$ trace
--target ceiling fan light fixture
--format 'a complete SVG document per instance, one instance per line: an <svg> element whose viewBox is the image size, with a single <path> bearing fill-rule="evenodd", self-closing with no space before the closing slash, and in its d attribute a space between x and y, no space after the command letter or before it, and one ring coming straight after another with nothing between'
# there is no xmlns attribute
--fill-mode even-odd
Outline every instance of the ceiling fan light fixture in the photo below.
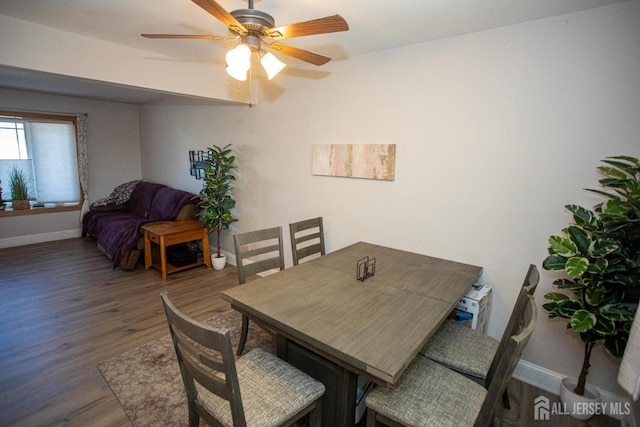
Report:
<svg viewBox="0 0 640 427"><path fill-rule="evenodd" d="M233 78L240 81L246 81L247 77L248 69L240 68L235 68L231 66L227 66L226 69L227 74Z"/></svg>
<svg viewBox="0 0 640 427"><path fill-rule="evenodd" d="M229 75L233 78L240 81L246 81L247 77L247 73L251 65L251 50L246 44L240 44L236 47L228 51L226 55L226 59L227 65L226 70Z"/></svg>
<svg viewBox="0 0 640 427"><path fill-rule="evenodd" d="M240 44L234 48L228 51L226 55L226 59L227 65L236 68L240 68L244 67L248 69L250 66L251 49L247 45L243 44Z"/></svg>
<svg viewBox="0 0 640 427"><path fill-rule="evenodd" d="M236 10L229 12L215 0L191 0L226 26L229 31L234 37L210 35L189 34L140 34L145 38L189 39L240 40L240 44L226 54L227 72L233 78L244 81L251 66L251 52L258 52L262 64L270 81L286 66L272 54L262 52L262 45L281 54L318 66L326 64L331 58L303 49L281 43L282 39L339 32L349 30L348 23L338 14L282 26L275 27L275 19L267 13L254 9L254 0L247 0L249 8Z"/></svg>
<svg viewBox="0 0 640 427"><path fill-rule="evenodd" d="M276 76L281 70L285 68L286 64L280 61L276 56L269 52L267 52L261 56L260 62L262 66L267 74L269 80Z"/></svg>

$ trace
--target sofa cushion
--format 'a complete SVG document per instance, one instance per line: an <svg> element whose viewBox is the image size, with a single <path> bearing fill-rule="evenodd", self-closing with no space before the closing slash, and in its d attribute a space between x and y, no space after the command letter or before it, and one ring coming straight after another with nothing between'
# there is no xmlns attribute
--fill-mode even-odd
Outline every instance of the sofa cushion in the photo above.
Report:
<svg viewBox="0 0 640 427"><path fill-rule="evenodd" d="M112 220L105 224L102 231L98 237L98 244L111 256L113 268L116 268L120 263L128 250L135 248L141 233L141 227L145 224L152 221L151 220L129 215L123 215L119 218L110 218Z"/></svg>
<svg viewBox="0 0 640 427"><path fill-rule="evenodd" d="M109 224L115 221L123 219L138 220L143 219L132 213L121 210L92 210L85 215L83 221L83 236L90 235L96 237L101 235Z"/></svg>
<svg viewBox="0 0 640 427"><path fill-rule="evenodd" d="M135 188L127 204L129 212L133 213L144 219L150 218L150 212L152 207L152 203L158 191L166 186L159 184L141 181Z"/></svg>

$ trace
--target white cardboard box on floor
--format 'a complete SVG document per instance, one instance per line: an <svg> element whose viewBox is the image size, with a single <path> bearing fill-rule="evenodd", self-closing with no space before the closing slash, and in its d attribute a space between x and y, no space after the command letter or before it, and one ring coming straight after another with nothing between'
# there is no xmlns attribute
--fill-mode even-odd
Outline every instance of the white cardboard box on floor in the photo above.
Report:
<svg viewBox="0 0 640 427"><path fill-rule="evenodd" d="M452 315L458 322L481 332L485 332L490 305L491 287L476 282L472 287L470 291L459 301Z"/></svg>

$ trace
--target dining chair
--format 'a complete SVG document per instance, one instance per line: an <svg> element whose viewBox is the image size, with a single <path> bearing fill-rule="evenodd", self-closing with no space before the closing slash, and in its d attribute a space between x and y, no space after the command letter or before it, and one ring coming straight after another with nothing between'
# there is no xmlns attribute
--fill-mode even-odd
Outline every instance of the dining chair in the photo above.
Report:
<svg viewBox="0 0 640 427"><path fill-rule="evenodd" d="M500 396L505 392L507 384L534 329L537 319L537 311L533 295L527 295L525 301L525 309L523 313L524 327L520 332L509 337L501 351L494 356L488 373L485 387L463 375L425 357L419 354L396 383L387 387L376 387L365 399L367 410L367 427L373 427L379 423L391 426L424 426L450 427L469 426L491 426Z"/></svg>
<svg viewBox="0 0 640 427"><path fill-rule="evenodd" d="M298 265L301 260L315 254L325 255L325 244L323 226L323 221L322 217L318 217L289 224L290 232L290 237L292 249L293 265Z"/></svg>
<svg viewBox="0 0 640 427"><path fill-rule="evenodd" d="M511 336L516 333L522 328L522 314L527 304L529 294L533 295L539 281L539 273L536 266L532 264L529 267L507 325L500 341L492 337L451 320L446 321L421 351L424 356L447 367L465 375L479 383L483 384L495 355L499 350L509 342ZM508 402L505 395L505 403L508 407Z"/></svg>
<svg viewBox="0 0 640 427"><path fill-rule="evenodd" d="M161 296L187 397L190 427L198 427L200 418L212 426L289 426L309 414L309 426L320 427L322 398L325 391L324 385L268 352L258 348L235 360L229 331L206 325L190 318L176 308L165 291Z"/></svg>
<svg viewBox="0 0 640 427"><path fill-rule="evenodd" d="M247 277L272 270L284 270L284 257L282 233L282 227L279 226L271 228L235 234L234 239L235 252L238 280L240 285L245 283ZM246 341L249 325L249 320L247 316L243 314L242 321L241 335L237 351L238 355L242 354Z"/></svg>

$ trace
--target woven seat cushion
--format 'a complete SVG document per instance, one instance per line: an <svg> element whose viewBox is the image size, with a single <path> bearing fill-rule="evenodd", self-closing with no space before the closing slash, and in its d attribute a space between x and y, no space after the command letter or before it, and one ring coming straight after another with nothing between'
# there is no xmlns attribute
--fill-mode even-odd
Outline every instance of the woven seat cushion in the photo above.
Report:
<svg viewBox="0 0 640 427"><path fill-rule="evenodd" d="M459 372L481 379L485 379L499 344L497 340L470 328L459 324L451 320L447 320L420 352L430 359Z"/></svg>
<svg viewBox="0 0 640 427"><path fill-rule="evenodd" d="M366 398L366 406L374 410L379 414L404 425L416 427L421 426L453 427L472 426L480 410L487 391L481 386L473 381L422 356L418 355L395 385L387 387L376 387Z"/></svg>
<svg viewBox="0 0 640 427"><path fill-rule="evenodd" d="M278 426L306 407L324 394L325 389L323 384L317 381L273 355L260 349L254 349L236 361L236 367L240 389L247 425L259 427ZM198 399L202 405L209 412L224 426L232 427L233 425L229 402L199 387Z"/></svg>

